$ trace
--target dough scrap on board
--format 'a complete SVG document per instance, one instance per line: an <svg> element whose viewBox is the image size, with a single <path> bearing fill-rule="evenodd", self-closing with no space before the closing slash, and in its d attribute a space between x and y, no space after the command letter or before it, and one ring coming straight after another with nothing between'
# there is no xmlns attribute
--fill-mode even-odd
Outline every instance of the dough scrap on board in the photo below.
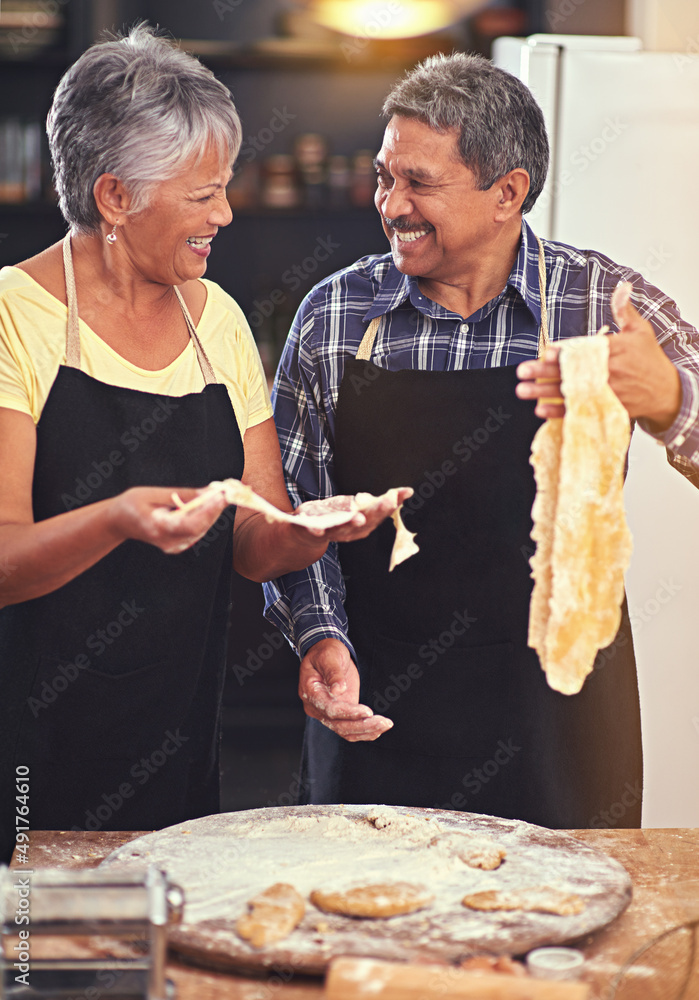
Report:
<svg viewBox="0 0 699 1000"><path fill-rule="evenodd" d="M484 870L494 870L499 868L506 856L506 849L488 838L476 833L451 833L435 838L430 844L436 849L458 857L469 867Z"/></svg>
<svg viewBox="0 0 699 1000"><path fill-rule="evenodd" d="M579 895L562 891L549 886L537 886L516 891L506 890L487 890L468 895L461 901L464 906L471 909L483 911L498 911L517 910L548 913L563 916L580 914L585 908L585 902Z"/></svg>
<svg viewBox="0 0 699 1000"><path fill-rule="evenodd" d="M375 884L352 888L344 891L330 891L314 890L310 896L311 902L322 911L351 917L374 918L384 918L411 913L424 908L434 901L434 896L421 886L403 882Z"/></svg>
<svg viewBox="0 0 699 1000"><path fill-rule="evenodd" d="M260 948L286 938L302 920L305 912L305 903L303 897L288 883L276 883L248 901L250 912L240 917L236 923L236 932L242 938L249 941L253 947Z"/></svg>
<svg viewBox="0 0 699 1000"><path fill-rule="evenodd" d="M579 693L599 651L613 641L620 625L625 573L630 561L632 543L623 505L623 469L630 438L629 415L608 384L609 339L604 336L573 338L562 344L559 357L566 408L564 417L547 419L534 436L531 459L538 489L532 511L535 552L530 561L534 583L530 606L528 645L536 650L550 686L563 694Z"/></svg>

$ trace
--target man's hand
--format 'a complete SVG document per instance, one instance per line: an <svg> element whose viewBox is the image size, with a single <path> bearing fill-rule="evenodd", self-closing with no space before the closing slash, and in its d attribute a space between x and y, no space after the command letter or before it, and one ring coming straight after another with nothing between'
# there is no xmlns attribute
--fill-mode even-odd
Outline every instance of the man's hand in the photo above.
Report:
<svg viewBox="0 0 699 1000"><path fill-rule="evenodd" d="M412 488L404 487L395 491L397 497L395 503L388 496L375 497L363 504L352 519L344 524L323 530L310 527L304 529L326 541L347 542L365 538L402 503L414 494ZM337 511L351 510L356 501L354 496L333 496L322 500L307 501L296 508L295 513L319 514Z"/></svg>
<svg viewBox="0 0 699 1000"><path fill-rule="evenodd" d="M564 416L565 408L561 394L561 375L558 359L560 344L548 345L542 359L520 363L517 369L517 376L521 380L516 387L516 395L522 399L536 399L535 415L544 419Z"/></svg>
<svg viewBox="0 0 699 1000"><path fill-rule="evenodd" d="M323 639L311 647L301 662L300 669L299 692L307 715L318 720L339 735L350 742L375 740L394 725L391 720L374 714L368 706L359 704L359 674L346 646L337 639Z"/></svg>
<svg viewBox="0 0 699 1000"><path fill-rule="evenodd" d="M672 425L680 409L682 394L680 377L676 368L663 351L657 341L650 323L641 316L624 294L614 309L616 322L619 326L619 335L610 337L609 368L609 384L632 418L642 417L652 422L654 431L664 431Z"/></svg>
<svg viewBox="0 0 699 1000"><path fill-rule="evenodd" d="M632 418L645 418L652 422L654 431L662 431L670 427L679 412L681 401L681 384L679 374L658 343L650 323L642 317L623 293L613 298L613 308L619 328L619 334L609 336L609 384ZM542 360L525 362L518 366L517 375L522 380L516 387L517 397L524 399L538 399L535 415L545 418L562 416L565 408L560 398L560 371L558 360L561 342L549 346Z"/></svg>

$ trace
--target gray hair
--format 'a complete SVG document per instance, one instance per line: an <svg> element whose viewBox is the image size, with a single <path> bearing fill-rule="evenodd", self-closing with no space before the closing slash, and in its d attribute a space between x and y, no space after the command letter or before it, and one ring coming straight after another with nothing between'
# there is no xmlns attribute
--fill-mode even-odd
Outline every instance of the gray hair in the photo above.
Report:
<svg viewBox="0 0 699 1000"><path fill-rule="evenodd" d="M409 72L393 88L384 102L382 112L385 117L399 116L418 119L437 131L459 130L458 149L464 164L474 172L480 190L486 190L498 179L515 168L524 168L530 176L530 188L521 210L525 213L531 210L543 188L548 168L549 146L543 114L529 89L518 79L480 56L456 53L447 56L442 54L429 57Z"/></svg>
<svg viewBox="0 0 699 1000"><path fill-rule="evenodd" d="M201 155L210 143L217 145L223 163L233 164L242 142L242 127L230 93L211 71L142 22L123 35L92 46L70 67L59 82L46 123L60 208L71 229L80 232L97 232L101 219L92 191L97 178L104 173L114 174L123 182L133 199L130 214L146 208L156 183L177 175L189 159Z"/></svg>

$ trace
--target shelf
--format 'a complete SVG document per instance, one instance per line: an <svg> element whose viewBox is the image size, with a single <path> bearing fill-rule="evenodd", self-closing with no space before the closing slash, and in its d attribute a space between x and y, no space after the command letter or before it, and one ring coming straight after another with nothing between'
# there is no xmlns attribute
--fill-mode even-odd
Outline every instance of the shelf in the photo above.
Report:
<svg viewBox="0 0 699 1000"><path fill-rule="evenodd" d="M376 208L372 205L363 207L351 206L339 208L335 207L305 208L301 207L285 209L263 208L232 208L234 219L241 218L254 218L295 220L302 219L318 219L330 217L345 218L349 216L360 215L372 216L376 214Z"/></svg>
<svg viewBox="0 0 699 1000"><path fill-rule="evenodd" d="M40 201L12 202L4 202L0 201L0 214L5 214L10 216L60 214L60 210L56 203L39 200Z"/></svg>
<svg viewBox="0 0 699 1000"><path fill-rule="evenodd" d="M373 205L364 207L350 206L342 208L334 207L324 207L313 209L300 207L287 209L259 208L233 208L234 218L295 220L302 219L320 219L330 217L345 218L349 216L362 215L372 217L377 213ZM60 214L60 210L57 204L45 201L5 202L0 202L0 215L5 214L10 216Z"/></svg>
<svg viewBox="0 0 699 1000"><path fill-rule="evenodd" d="M72 60L66 49L43 49L26 56L14 55L5 50L0 51L0 70L7 71L15 71L19 68L29 68L33 71L47 71L65 70Z"/></svg>
<svg viewBox="0 0 699 1000"><path fill-rule="evenodd" d="M214 71L253 70L268 71L374 73L383 74L400 72L426 57L444 50L446 42L444 38L402 40L400 44L376 41L368 38L352 38L348 36L335 43L310 43L304 40L292 38L268 38L255 45L243 46L233 43L196 39L179 39L181 49L198 57ZM455 46L452 39L446 47L449 51Z"/></svg>

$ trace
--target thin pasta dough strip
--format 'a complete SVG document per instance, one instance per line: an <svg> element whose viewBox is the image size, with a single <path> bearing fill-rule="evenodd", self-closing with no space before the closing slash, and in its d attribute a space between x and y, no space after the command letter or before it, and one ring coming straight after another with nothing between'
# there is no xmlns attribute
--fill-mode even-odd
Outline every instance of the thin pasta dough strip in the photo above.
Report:
<svg viewBox="0 0 699 1000"><path fill-rule="evenodd" d="M629 415L608 384L609 339L604 336L573 338L562 344L559 357L566 408L565 417L549 419L534 436L531 458L538 490L532 512L532 537L538 545L531 562L534 585L530 606L529 643L536 650L550 686L563 694L578 694L592 669L598 651L613 641L620 625L625 573L630 561L632 544L623 506L623 468L630 437Z"/></svg>

